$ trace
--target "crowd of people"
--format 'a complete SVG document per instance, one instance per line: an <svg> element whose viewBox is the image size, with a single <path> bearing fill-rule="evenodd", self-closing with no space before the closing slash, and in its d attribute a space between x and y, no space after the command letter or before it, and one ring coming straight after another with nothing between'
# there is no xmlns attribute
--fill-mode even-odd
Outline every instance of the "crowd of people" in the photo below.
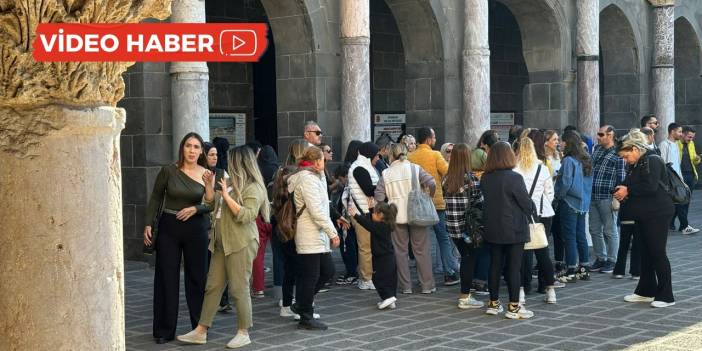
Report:
<svg viewBox="0 0 702 351"><path fill-rule="evenodd" d="M376 290L378 310L398 308L398 294L431 294L437 291L437 273L446 287L459 284L457 306L462 309L485 309L486 314L521 320L535 316L526 306L526 296L532 293L532 277L545 303L557 304L556 290L578 281L587 281L593 272L605 273L618 280L625 277L628 258L630 278L639 281L634 293L623 297L626 302L647 302L654 308L674 305L670 264L665 250L669 229L688 235L700 231L688 224L688 203L673 202L668 185L673 171L692 189L697 181L700 158L694 146L695 129L670 123L666 140L656 146L657 118L648 114L639 126L618 137L612 125L601 126L595 140L570 126L560 132L513 126L506 141L493 130L484 131L475 147L462 143L446 143L435 151L437 136L431 127L418 128L415 137L406 133L395 140L385 134L375 141L350 141L345 156L333 171L328 167L334 160L332 146L322 143L323 131L313 120L305 124L303 137L290 143L282 166L273 148L254 142L232 148L220 137L209 143L193 132L181 139L178 162L160 169L146 211L144 244L156 250L153 333L156 343L165 343L176 338L181 257L184 261L185 292L192 330L176 339L184 343L204 344L217 311L237 310L237 333L226 346L233 349L251 343L248 330L253 324L252 299L271 293L278 302L280 317L298 320L298 329L327 330L315 308L315 295L337 285L353 285L362 290ZM264 293L264 257L268 241L272 252L273 289ZM338 248L346 271L336 277L331 252ZM500 303L499 286L504 279L508 293L506 308ZM543 232L550 236L551 245L537 245ZM410 274L413 260L418 279L416 288ZM588 227L593 249L588 244Z"/></svg>

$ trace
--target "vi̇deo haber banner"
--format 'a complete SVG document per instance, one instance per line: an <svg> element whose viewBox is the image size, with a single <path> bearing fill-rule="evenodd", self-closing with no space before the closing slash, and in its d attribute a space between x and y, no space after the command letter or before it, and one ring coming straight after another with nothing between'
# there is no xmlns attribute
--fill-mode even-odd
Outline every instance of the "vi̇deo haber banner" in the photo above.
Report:
<svg viewBox="0 0 702 351"><path fill-rule="evenodd" d="M33 56L36 61L45 62L138 62L192 61L235 62L257 62L268 47L267 28L266 23L155 23L109 24L47 23L37 25L36 37L33 43Z"/></svg>

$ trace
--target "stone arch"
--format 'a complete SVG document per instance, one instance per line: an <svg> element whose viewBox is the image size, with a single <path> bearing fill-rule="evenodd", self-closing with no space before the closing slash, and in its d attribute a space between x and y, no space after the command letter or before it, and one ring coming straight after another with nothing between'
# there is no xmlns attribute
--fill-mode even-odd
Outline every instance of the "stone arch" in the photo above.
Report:
<svg viewBox="0 0 702 351"><path fill-rule="evenodd" d="M407 116L407 126L408 132L413 133L418 127L430 125L434 127L441 143L446 134L446 128L444 112L444 82L443 43L438 21L432 6L429 2L420 0L385 0L393 15L401 35L402 44L404 49L405 81L405 112Z"/></svg>
<svg viewBox="0 0 702 351"><path fill-rule="evenodd" d="M642 57L635 32L628 17L617 4L612 4L603 9L600 13L600 83L601 105L601 123L611 124L618 129L627 129L636 123L642 112L641 103L642 87Z"/></svg>
<svg viewBox="0 0 702 351"><path fill-rule="evenodd" d="M702 124L702 120L699 115L702 111L702 78L700 78L700 42L698 34L690 21L685 17L678 17L674 23L674 30L675 40L674 44L675 86L675 114L677 123L698 125Z"/></svg>
<svg viewBox="0 0 702 351"><path fill-rule="evenodd" d="M529 81L523 92L523 108L524 112L523 123L532 127L547 128L561 127L575 122L575 113L571 99L573 84L571 77L571 43L565 11L559 1L549 0L496 0L506 6L514 16L518 23L521 35L524 60L528 69Z"/></svg>

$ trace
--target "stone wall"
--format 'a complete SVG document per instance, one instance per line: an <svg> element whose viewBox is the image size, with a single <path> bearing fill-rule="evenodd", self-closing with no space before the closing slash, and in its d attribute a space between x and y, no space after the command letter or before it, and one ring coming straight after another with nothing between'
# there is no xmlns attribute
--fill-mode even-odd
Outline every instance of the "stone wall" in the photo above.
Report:
<svg viewBox="0 0 702 351"><path fill-rule="evenodd" d="M370 1L370 20L371 40L370 44L371 56L371 109L372 113L405 112L405 69L404 65L405 59L401 36L392 13L384 1Z"/></svg>
<svg viewBox="0 0 702 351"><path fill-rule="evenodd" d="M676 113L676 122L683 125L692 125L698 132L702 132L702 78L700 78L700 44L696 35L689 22L682 18L675 21L675 48L675 73ZM702 142L698 142L698 146L698 151L702 150Z"/></svg>

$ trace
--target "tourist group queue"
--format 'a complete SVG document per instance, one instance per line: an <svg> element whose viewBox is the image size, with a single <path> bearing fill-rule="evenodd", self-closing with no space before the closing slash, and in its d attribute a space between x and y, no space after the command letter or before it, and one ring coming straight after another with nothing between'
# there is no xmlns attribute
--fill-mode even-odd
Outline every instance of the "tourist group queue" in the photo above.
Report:
<svg viewBox="0 0 702 351"><path fill-rule="evenodd" d="M531 293L533 276L545 303L556 304L556 288L589 279L591 272L609 273L616 279L624 278L629 254L629 273L638 283L634 293L623 297L626 302L645 302L656 308L674 305L671 270L666 251L667 235L678 217L680 230L684 235L698 232L687 222L688 203L674 202L670 185L673 171L692 189L697 179L696 167L701 161L694 148L695 131L690 127L668 126L668 138L658 146L654 142L659 124L652 114L641 119L641 125L617 139L613 126L601 126L594 141L569 125L559 137L558 131L513 127L508 141L501 141L495 130L485 130L476 146L448 143L435 151L436 133L428 126L394 140L385 134L375 142L351 141L343 160L333 173L326 165L333 160L332 148L322 142L323 133L317 122L306 122L302 138L291 142L282 166L273 148L254 142L230 148L228 141L220 137L205 143L197 133L190 133L181 140L177 163L162 167L157 176L147 208L143 243L156 251L153 310L153 336L158 344L176 339L181 261L182 256L186 299L193 331L177 337L181 343L204 344L216 313L231 310L230 298L237 314L237 333L226 346L233 349L251 343L248 330L253 325L251 297L264 297L264 256L269 240L273 255L273 295L278 302L281 317L297 320L299 329L320 330L328 329L315 311L314 296L330 287L335 275L331 252L338 247L346 270L336 278L336 285L353 285L362 290L375 290L379 296L377 309L396 309L399 294L433 294L436 290L435 274L443 274L444 286L461 284L456 305L462 309L485 309L486 314L526 320L535 314L526 308L526 295ZM508 297L506 307L499 300L500 278L507 283ZM418 281L416 290L410 275L410 259L415 261ZM595 258L591 261L586 232L587 219ZM485 303L477 295L489 295Z"/></svg>

